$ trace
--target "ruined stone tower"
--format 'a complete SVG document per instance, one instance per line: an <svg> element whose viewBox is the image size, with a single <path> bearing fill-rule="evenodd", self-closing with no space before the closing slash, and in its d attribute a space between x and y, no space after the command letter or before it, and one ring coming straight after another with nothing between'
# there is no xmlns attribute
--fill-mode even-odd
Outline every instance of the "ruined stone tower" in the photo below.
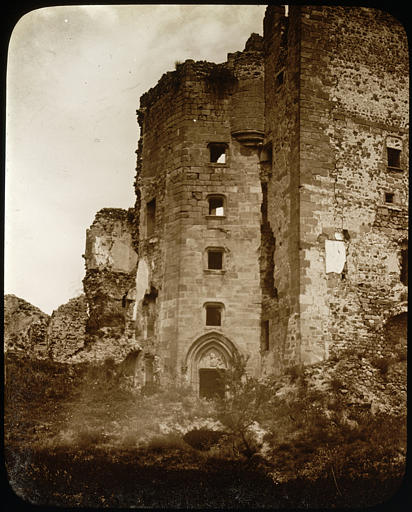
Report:
<svg viewBox="0 0 412 512"><path fill-rule="evenodd" d="M85 294L90 300L91 329L98 330L114 321L109 310L117 311L117 324L123 326L122 335L140 346L135 362L138 381L186 382L203 395L219 392L218 369L228 369L237 353L248 357L248 371L256 376L282 371L289 365L315 363L354 345L372 349L383 341L386 321L405 326L407 270L408 112L408 51L405 30L394 18L383 12L366 8L291 6L287 17L283 7L267 7L263 38L253 33L242 52L231 53L224 64L188 61L179 64L141 98L138 116L141 137L137 149L136 203L134 211L124 212L115 224L97 219L88 240L99 230L117 226L107 240L117 240L116 258L122 260L116 271L102 255L96 259L95 251L104 251L104 244L90 244L86 256ZM97 303L88 289L98 282L102 289L108 275L112 292L100 294ZM105 244L112 254L114 246Z"/></svg>

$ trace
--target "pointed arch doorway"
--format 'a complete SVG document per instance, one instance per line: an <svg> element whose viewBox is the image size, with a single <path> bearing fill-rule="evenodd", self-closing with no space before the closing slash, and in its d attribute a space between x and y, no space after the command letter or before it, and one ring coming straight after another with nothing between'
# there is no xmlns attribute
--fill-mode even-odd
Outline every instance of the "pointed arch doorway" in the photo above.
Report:
<svg viewBox="0 0 412 512"><path fill-rule="evenodd" d="M234 344L227 338L221 334L216 332L210 332L198 338L191 346L187 354L185 366L188 368L190 382L192 386L201 397L210 398L224 396L225 391L224 376L225 372L230 368L234 357L238 352Z"/></svg>

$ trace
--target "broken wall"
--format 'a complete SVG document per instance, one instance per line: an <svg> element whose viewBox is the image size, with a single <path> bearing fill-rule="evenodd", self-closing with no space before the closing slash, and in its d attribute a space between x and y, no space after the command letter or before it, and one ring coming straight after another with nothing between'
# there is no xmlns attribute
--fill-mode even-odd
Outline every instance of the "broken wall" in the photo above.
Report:
<svg viewBox="0 0 412 512"><path fill-rule="evenodd" d="M4 352L14 352L37 358L44 358L48 357L46 335L50 316L26 301L12 294L4 295Z"/></svg>
<svg viewBox="0 0 412 512"><path fill-rule="evenodd" d="M86 325L88 318L86 300L84 294L72 299L65 304L54 310L50 318L47 330L47 351L50 358L55 361L60 362L68 362L70 358L78 352L83 349L85 343Z"/></svg>
<svg viewBox="0 0 412 512"><path fill-rule="evenodd" d="M281 284L295 270L291 295L285 302L298 300L299 304L285 313L290 318L298 311L300 339L296 344L296 362L311 363L322 360L335 351L352 345L372 348L372 344L383 343L380 331L381 320L407 307L405 279L401 279L403 252L407 237L408 145L408 48L404 29L395 19L382 11L364 8L290 6L288 20L284 19L282 9L270 6L265 17L266 71L266 106L267 137L274 133L272 185L279 188L272 203L277 210L268 216L276 222L275 283L279 291L280 316L282 312L282 293L288 289ZM289 27L283 45L279 42L282 23ZM291 360L285 351L277 356L287 365ZM283 65L285 69L281 80L275 81ZM294 249L288 254L284 245Z"/></svg>
<svg viewBox="0 0 412 512"><path fill-rule="evenodd" d="M301 83L300 106L301 131L300 138L301 161L300 184L301 219L301 318L303 362L313 362L328 356L329 350L363 344L371 346L376 342L379 321L406 299L406 287L401 281L399 264L402 240L407 238L408 149L409 91L408 46L405 30L391 15L376 9L335 7L313 8L301 7ZM403 214L405 222L397 225L390 220L390 227L378 225L383 209L389 217ZM388 148L400 147L399 169L391 168L388 161ZM341 264L338 268L328 268L329 261L341 257ZM386 192L394 192L394 202L387 202Z"/></svg>
<svg viewBox="0 0 412 512"><path fill-rule="evenodd" d="M276 242L274 257L273 279L277 294L277 299L265 300L263 314L269 323L269 349L264 359L264 369L269 373L282 370L284 366L296 364L300 362L300 309L299 298L300 284L299 261L299 217L300 213L298 196L300 159L299 158L299 88L300 80L299 73L300 65L299 61L300 37L298 21L295 17L285 18L284 7L271 6L267 9L264 24L265 66L265 147L271 149L269 160L270 169L266 170L267 182L267 221L271 228Z"/></svg>
<svg viewBox="0 0 412 512"><path fill-rule="evenodd" d="M134 304L136 266L137 262L137 255L133 245L132 233L133 229L133 212L120 209L105 208L99 211L96 215L93 223L86 233L86 249L84 254L86 270L86 274L83 282L88 308L88 318L86 328L86 332L91 335L96 334L100 331L117 335L127 335Z"/></svg>

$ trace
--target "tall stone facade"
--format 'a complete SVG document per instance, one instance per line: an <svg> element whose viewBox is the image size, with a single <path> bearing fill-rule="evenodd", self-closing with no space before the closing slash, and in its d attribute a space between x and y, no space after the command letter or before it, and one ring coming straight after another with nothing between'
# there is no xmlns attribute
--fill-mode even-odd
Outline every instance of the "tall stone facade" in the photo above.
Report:
<svg viewBox="0 0 412 512"><path fill-rule="evenodd" d="M312 363L327 358L330 352L353 345L365 344L373 347L374 340L382 336L382 321L406 309L405 252L407 248L409 75L407 38L404 29L394 18L379 10L342 7L302 7L292 6L287 19L281 7L269 7L263 24L266 55L266 117L265 142L272 145L272 176L268 186L269 219L277 241L275 257L275 282L279 296L279 314L271 319L271 364Z"/></svg>
<svg viewBox="0 0 412 512"><path fill-rule="evenodd" d="M141 138L136 186L139 215L139 257L136 287L136 332L147 356L159 357L162 375L189 382L195 387L202 386L202 379L213 379L213 369L227 367L236 352L250 354L250 368L259 373L261 290L259 280L259 267L261 187L258 148L264 134L263 47L261 37L255 35L250 38L244 51L229 55L228 62L220 65L189 61L178 65L175 72L166 74L157 85L142 97L139 115Z"/></svg>
<svg viewBox="0 0 412 512"><path fill-rule="evenodd" d="M252 33L243 52L230 53L226 63L218 64L188 60L166 74L142 98L137 112L141 135L137 150L136 203L133 211L119 213L118 228L102 214L92 226L87 241L85 291L90 311L88 331L117 326L121 335L140 348L133 363L142 382L188 382L203 395L219 391L218 370L228 368L238 353L248 357L248 372L257 376L282 372L287 366L316 363L355 345L370 350L389 339L388 329L404 337L406 305L407 286L408 96L408 46L404 28L385 12L366 8L291 6L287 17L283 7L268 6L264 21L264 37ZM117 270L112 264L122 260Z"/></svg>

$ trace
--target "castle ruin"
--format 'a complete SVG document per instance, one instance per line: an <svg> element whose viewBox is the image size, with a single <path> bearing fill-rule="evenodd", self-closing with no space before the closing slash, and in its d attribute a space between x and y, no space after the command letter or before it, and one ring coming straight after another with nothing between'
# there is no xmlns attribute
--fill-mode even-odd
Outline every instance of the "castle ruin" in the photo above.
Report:
<svg viewBox="0 0 412 512"><path fill-rule="evenodd" d="M280 373L292 365L316 363L356 345L374 352L386 342L388 326L406 339L408 236L408 174L409 64L407 37L402 25L385 11L356 7L290 6L287 17L283 6L269 6L266 11L263 37L252 33L243 51L229 54L226 63L193 62L177 63L175 71L164 74L156 86L142 96L137 114L141 133L137 151L136 202L132 209L101 209L87 233L84 288L88 306L87 339L122 339L123 346L129 346L134 377L138 383L188 383L204 397L219 391L219 370L228 368L236 355L248 357L248 371L256 377Z"/></svg>

